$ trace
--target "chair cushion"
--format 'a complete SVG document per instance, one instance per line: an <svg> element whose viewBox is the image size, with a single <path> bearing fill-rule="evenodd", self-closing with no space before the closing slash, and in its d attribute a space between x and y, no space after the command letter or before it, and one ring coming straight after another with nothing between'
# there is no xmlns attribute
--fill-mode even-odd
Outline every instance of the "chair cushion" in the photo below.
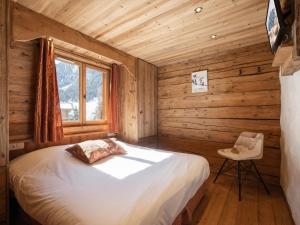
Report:
<svg viewBox="0 0 300 225"><path fill-rule="evenodd" d="M224 158L228 158L234 160L240 160L239 153L240 152L234 152L236 151L232 148L225 148L227 149L222 149L218 150L218 154L224 157Z"/></svg>
<svg viewBox="0 0 300 225"><path fill-rule="evenodd" d="M249 149L246 147L242 145L235 145L234 148L236 148L239 153L244 151L248 151Z"/></svg>
<svg viewBox="0 0 300 225"><path fill-rule="evenodd" d="M259 159L262 157L255 155L253 155L251 150L243 151L239 151L238 149L234 150L233 148L228 148L226 149L222 149L218 150L218 154L225 158L227 158L233 160L241 161L244 160Z"/></svg>
<svg viewBox="0 0 300 225"><path fill-rule="evenodd" d="M249 149L250 150L254 148L257 142L257 139L256 138L252 138L243 136L239 136L238 139L235 144L235 147L238 148L238 146L243 146Z"/></svg>

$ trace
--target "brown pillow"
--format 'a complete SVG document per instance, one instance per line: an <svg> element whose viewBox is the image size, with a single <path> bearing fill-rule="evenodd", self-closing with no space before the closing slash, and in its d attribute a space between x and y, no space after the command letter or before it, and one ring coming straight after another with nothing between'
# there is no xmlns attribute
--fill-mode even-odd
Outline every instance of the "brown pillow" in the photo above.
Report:
<svg viewBox="0 0 300 225"><path fill-rule="evenodd" d="M123 148L110 139L104 139L100 140L92 140L81 142L70 147L65 150L69 152L70 153L75 157L83 161L83 162L91 164L99 160L107 157L111 155L125 154L126 152Z"/></svg>

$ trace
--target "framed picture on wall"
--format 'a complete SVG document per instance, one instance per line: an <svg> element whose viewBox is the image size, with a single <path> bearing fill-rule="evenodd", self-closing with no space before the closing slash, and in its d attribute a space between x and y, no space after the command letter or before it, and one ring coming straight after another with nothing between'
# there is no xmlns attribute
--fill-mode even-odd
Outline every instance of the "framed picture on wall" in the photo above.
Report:
<svg viewBox="0 0 300 225"><path fill-rule="evenodd" d="M192 79L192 93L205 92L209 91L208 90L208 82L207 77L208 71L206 70L202 71L193 72L191 75Z"/></svg>
<svg viewBox="0 0 300 225"><path fill-rule="evenodd" d="M284 33L284 24L281 11L280 0L269 0L267 13L265 25L266 25L270 46L273 53L275 53L277 49L281 42L282 37Z"/></svg>

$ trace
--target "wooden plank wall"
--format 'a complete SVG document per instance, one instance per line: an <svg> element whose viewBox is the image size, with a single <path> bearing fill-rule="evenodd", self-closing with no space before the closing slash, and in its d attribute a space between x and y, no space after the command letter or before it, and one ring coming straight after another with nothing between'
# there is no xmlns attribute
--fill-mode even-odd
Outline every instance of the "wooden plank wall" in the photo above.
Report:
<svg viewBox="0 0 300 225"><path fill-rule="evenodd" d="M35 96L36 69L38 49L38 41L31 41L29 42L14 42L10 49L10 67L11 69L9 77L9 97L10 101L9 110L9 121L10 127L9 131L10 137L10 142L31 141L33 137L34 104ZM96 136L107 132L109 126L105 125L93 125L89 126L82 126L64 127L64 134L66 138L70 138L79 134L92 135Z"/></svg>
<svg viewBox="0 0 300 225"><path fill-rule="evenodd" d="M36 78L35 68L37 60L37 42L30 42L24 43L20 42L16 42L11 46L10 51L10 63L9 88L9 98L10 102L9 109L9 121L10 127L9 132L10 138L10 142L21 140L31 140L33 136L34 103L35 99L34 91Z"/></svg>
<svg viewBox="0 0 300 225"><path fill-rule="evenodd" d="M157 135L157 71L158 73L157 67L147 62L137 58L137 72L138 80L137 78L138 92L137 96L138 98L138 137L141 138Z"/></svg>
<svg viewBox="0 0 300 225"><path fill-rule="evenodd" d="M7 87L8 81L8 63L7 36L8 31L7 20L7 4L8 4L6 0L0 0L0 166L6 166L7 142L7 136L8 122L7 124L8 118L8 91Z"/></svg>
<svg viewBox="0 0 300 225"><path fill-rule="evenodd" d="M9 61L8 57L8 53L9 33L10 35L9 28L9 0L0 0L0 224L8 224L8 187L7 170L8 148L8 92L8 77L9 69L8 65Z"/></svg>
<svg viewBox="0 0 300 225"><path fill-rule="evenodd" d="M266 43L256 45L202 58L199 58L176 64L159 67L158 88L158 95L159 135L163 137L172 137L183 138L180 146L180 141L176 142L178 148L187 148L191 151L201 154L207 157L216 171L221 162L215 151L219 148L231 146L242 131L264 132L265 138L265 156L263 162L260 166L264 173L278 178L280 163L280 89L278 68L272 67L272 55ZM191 71L208 70L209 90L205 93L191 93Z"/></svg>
<svg viewBox="0 0 300 225"><path fill-rule="evenodd" d="M120 95L119 100L119 109L120 131L120 137L124 140L130 142L135 142L138 140L137 109L137 78L136 73L131 73L125 66L121 66L121 72L119 90Z"/></svg>
<svg viewBox="0 0 300 225"><path fill-rule="evenodd" d="M11 70L9 77L9 98L10 102L9 111L9 125L10 123L9 136L10 142L17 142L32 141L33 135L34 104L35 98L34 89L35 91L35 71L37 59L38 45L37 41L33 41L29 42L14 42L10 50L10 56L11 60L10 65ZM136 78L122 65L121 74L121 101L120 118L122 126L121 127L121 136L128 141L137 141L137 118L136 85ZM94 139L106 136L108 129L107 125L96 125L91 126L84 126L80 127L80 133L78 133L78 127L64 127L65 140L61 143L72 143L87 139ZM30 145L30 150L36 147Z"/></svg>
<svg viewBox="0 0 300 225"><path fill-rule="evenodd" d="M120 97L120 107L121 137L130 142L136 142L138 138L156 135L157 127L156 113L157 109L157 67L139 59L138 63L136 75L129 72L125 66L121 66ZM10 136L10 142L31 141L33 136L34 100L35 76L35 69L37 58L38 44L36 40L29 42L15 42L10 49L11 63L11 72L9 78L9 98L11 103L9 108L10 120L9 118L10 128L9 132ZM64 132L66 137L72 137L79 135L77 127L65 127ZM95 126L80 127L80 134L93 132L96 138ZM107 132L107 126L100 125L96 128L103 133ZM142 112L138 116L137 112ZM139 90L138 97L136 96Z"/></svg>

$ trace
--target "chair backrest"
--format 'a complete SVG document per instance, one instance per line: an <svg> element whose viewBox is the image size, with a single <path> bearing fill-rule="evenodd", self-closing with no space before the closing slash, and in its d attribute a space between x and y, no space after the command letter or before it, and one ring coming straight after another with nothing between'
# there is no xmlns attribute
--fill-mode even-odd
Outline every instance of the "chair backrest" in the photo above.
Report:
<svg viewBox="0 0 300 225"><path fill-rule="evenodd" d="M256 149L257 147L257 151L261 153L259 154L258 157L259 158L261 159L263 156L264 140L264 135L261 133L257 133L257 137L255 138L257 138L257 142L255 147L253 148Z"/></svg>
<svg viewBox="0 0 300 225"><path fill-rule="evenodd" d="M264 135L261 133L243 132L242 132L237 140L235 144L235 147L242 146L248 150L252 152L250 153L254 155L253 156L258 158L259 159L263 157L263 148L264 144L263 143L264 139Z"/></svg>

